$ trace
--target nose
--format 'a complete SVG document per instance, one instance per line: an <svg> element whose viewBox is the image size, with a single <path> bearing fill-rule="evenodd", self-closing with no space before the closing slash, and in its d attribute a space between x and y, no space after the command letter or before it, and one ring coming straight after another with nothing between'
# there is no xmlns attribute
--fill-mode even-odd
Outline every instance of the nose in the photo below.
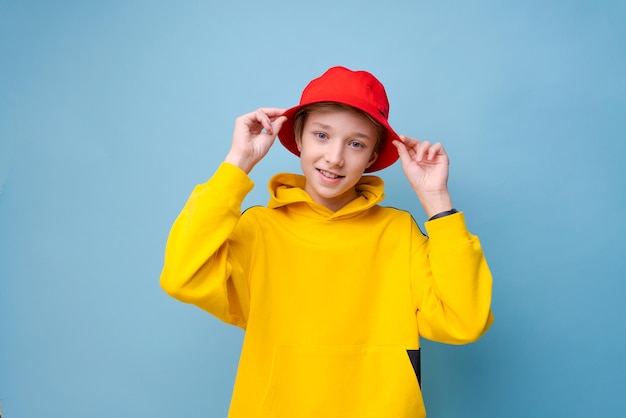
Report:
<svg viewBox="0 0 626 418"><path fill-rule="evenodd" d="M340 141L330 141L327 146L325 157L326 160L330 165L339 167L343 166L344 162L344 148Z"/></svg>

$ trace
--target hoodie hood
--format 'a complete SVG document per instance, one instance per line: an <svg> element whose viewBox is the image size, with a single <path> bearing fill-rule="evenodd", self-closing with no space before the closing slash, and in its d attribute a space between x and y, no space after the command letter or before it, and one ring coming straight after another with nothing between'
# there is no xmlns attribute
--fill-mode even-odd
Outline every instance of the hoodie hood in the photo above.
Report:
<svg viewBox="0 0 626 418"><path fill-rule="evenodd" d="M304 189L306 181L305 176L289 173L280 173L271 178L268 185L270 196L268 207L272 209L284 207L304 215L329 219L340 219L357 215L381 202L384 198L384 183L382 179L376 176L363 176L357 184L356 189L358 197L340 209L335 212L314 201Z"/></svg>

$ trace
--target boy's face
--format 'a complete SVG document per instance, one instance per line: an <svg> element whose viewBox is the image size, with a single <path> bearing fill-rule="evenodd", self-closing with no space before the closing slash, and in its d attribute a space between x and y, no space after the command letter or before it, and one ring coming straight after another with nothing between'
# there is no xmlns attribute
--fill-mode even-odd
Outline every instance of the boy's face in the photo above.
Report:
<svg viewBox="0 0 626 418"><path fill-rule="evenodd" d="M302 169L306 180L305 190L315 202L319 203L334 211L338 210L352 200L357 197L355 186L360 179L365 169L373 163L377 156L375 151L377 139L377 128L366 116L347 110L332 110L309 114L303 128L302 137L298 144Z"/></svg>

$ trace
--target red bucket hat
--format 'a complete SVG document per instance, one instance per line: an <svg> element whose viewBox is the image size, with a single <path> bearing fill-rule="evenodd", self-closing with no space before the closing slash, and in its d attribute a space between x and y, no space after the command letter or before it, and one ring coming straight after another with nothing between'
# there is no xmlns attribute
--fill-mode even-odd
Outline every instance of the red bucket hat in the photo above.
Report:
<svg viewBox="0 0 626 418"><path fill-rule="evenodd" d="M321 76L313 80L305 87L300 100L300 104L285 111L283 115L288 117L278 135L281 143L293 154L300 156L295 139L293 120L296 113L305 106L315 103L324 102L336 102L348 105L363 111L383 126L385 130L376 161L364 171L373 172L386 168L395 162L399 156L392 141L400 138L388 124L389 102L383 85L371 74L365 71L353 71L345 67L337 66L329 69Z"/></svg>

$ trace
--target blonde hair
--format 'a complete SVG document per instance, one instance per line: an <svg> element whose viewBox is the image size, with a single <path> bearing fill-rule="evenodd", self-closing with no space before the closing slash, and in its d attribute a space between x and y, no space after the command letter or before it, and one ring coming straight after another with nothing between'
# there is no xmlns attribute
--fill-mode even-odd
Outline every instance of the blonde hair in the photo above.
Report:
<svg viewBox="0 0 626 418"><path fill-rule="evenodd" d="M352 112L358 115L367 117L376 127L376 143L373 152L378 152L381 143L385 133L385 128L367 113L359 109L342 103L334 102L317 102L304 107L295 114L293 124L296 143L301 143L302 135L306 121L309 115L313 113L318 113L330 111L345 110Z"/></svg>

